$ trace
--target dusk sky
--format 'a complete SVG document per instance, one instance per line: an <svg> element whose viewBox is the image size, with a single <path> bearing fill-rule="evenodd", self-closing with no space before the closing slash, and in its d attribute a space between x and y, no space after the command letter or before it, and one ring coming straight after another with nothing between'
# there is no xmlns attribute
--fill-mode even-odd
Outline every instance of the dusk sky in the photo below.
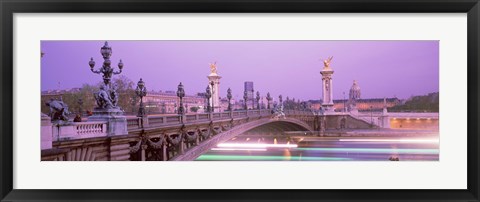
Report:
<svg viewBox="0 0 480 202"><path fill-rule="evenodd" d="M116 70L118 62L121 58L125 66L122 74L136 83L141 78L146 82L147 90L175 90L180 81L184 84L186 93L190 95L205 91L208 81L207 76L210 72L209 63L217 62L217 72L222 78L220 82L220 96L225 98L227 89L231 88L235 99L242 99L244 82L253 80L255 91L259 90L263 97L268 91L276 99L280 94L301 100L320 99L322 92L322 84L320 72L323 67L322 59L332 56L331 68L335 71L333 75L333 87L334 99L343 99L343 91L348 98L348 92L355 79L362 91L361 98L370 98L396 97L404 99L414 95L421 95L439 91L439 41L108 41L113 51L111 58L112 65ZM96 84L101 81L101 75L91 73L88 63L92 56L96 63L95 69L99 69L104 62L99 49L104 45L104 41L41 41L41 49L45 54L41 62L41 90L48 90L81 87L83 83Z"/></svg>

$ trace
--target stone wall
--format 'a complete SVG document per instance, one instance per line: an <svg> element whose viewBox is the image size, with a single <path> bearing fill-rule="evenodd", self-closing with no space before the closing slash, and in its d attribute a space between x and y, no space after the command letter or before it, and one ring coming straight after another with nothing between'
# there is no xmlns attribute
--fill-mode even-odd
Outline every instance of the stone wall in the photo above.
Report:
<svg viewBox="0 0 480 202"><path fill-rule="evenodd" d="M128 161L130 157L130 143L138 139L136 135L126 135L124 136L90 138L71 140L57 141L53 142L52 149L42 150L42 155L41 160L44 161Z"/></svg>
<svg viewBox="0 0 480 202"><path fill-rule="evenodd" d="M394 118L390 119L390 124L391 128L402 129L439 129L439 119L427 118Z"/></svg>
<svg viewBox="0 0 480 202"><path fill-rule="evenodd" d="M326 129L343 129L341 128L348 129L364 129L371 128L371 124L366 122L362 120L356 119L349 115L327 115L326 118ZM342 120L344 120L344 126L342 126Z"/></svg>

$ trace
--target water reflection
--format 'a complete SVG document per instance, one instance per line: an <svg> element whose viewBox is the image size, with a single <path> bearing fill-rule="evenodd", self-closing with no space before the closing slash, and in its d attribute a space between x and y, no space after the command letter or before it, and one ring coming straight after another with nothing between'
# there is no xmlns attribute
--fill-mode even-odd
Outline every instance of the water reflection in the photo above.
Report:
<svg viewBox="0 0 480 202"><path fill-rule="evenodd" d="M268 134L241 135L218 145L205 154L196 159L200 161L390 161L439 161L439 143L438 134L433 133L407 137L400 136L384 137L374 136L376 137L326 137L308 136L296 134L280 134L276 135Z"/></svg>

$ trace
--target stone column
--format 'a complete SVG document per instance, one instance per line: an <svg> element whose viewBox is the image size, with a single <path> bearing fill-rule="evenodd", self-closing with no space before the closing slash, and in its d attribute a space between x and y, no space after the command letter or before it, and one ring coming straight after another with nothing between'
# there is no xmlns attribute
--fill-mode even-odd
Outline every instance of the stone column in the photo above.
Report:
<svg viewBox="0 0 480 202"><path fill-rule="evenodd" d="M330 113L330 114L335 112L334 111L333 105L334 107L333 98L333 85L332 76L334 72L331 68L327 66L328 67L324 67L320 73L322 76L322 80L323 94L322 99L323 99L322 103L322 107L327 114Z"/></svg>
<svg viewBox="0 0 480 202"><path fill-rule="evenodd" d="M212 87L212 81L213 83L213 88L211 88L211 92L212 95L210 99L210 103L214 106L213 112L220 112L221 110L220 102L219 97L219 87L221 76L217 75L217 73L211 73L207 78L209 79L209 83L210 87Z"/></svg>

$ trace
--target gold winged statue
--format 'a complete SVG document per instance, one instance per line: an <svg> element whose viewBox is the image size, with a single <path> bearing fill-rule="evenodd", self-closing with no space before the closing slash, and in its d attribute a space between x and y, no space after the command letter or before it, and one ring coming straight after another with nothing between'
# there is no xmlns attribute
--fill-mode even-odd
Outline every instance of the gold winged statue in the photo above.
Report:
<svg viewBox="0 0 480 202"><path fill-rule="evenodd" d="M216 74L217 73L217 69L216 62L212 63L210 63L210 67L211 71L212 74Z"/></svg>
<svg viewBox="0 0 480 202"><path fill-rule="evenodd" d="M324 63L324 68L331 68L329 67L331 62L333 58L333 56L330 56L329 58L323 61Z"/></svg>

